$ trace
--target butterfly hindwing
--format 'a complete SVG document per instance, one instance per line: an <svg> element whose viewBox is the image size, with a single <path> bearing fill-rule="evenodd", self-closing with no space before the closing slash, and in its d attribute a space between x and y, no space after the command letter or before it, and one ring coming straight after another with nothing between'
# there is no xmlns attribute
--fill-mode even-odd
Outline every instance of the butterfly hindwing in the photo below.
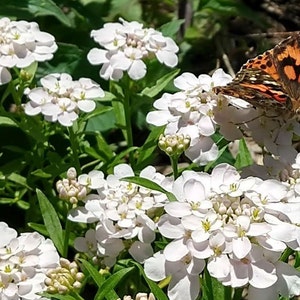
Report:
<svg viewBox="0 0 300 300"><path fill-rule="evenodd" d="M276 46L274 48L274 60L277 70L278 74L280 77L282 84L290 97L292 101L294 110L298 110L300 106L300 39L299 34L295 34Z"/></svg>

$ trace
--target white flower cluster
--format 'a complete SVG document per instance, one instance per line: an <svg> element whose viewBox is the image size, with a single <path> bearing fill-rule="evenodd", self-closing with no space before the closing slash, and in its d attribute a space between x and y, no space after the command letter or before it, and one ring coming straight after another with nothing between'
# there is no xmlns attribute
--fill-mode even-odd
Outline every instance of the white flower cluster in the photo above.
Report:
<svg viewBox="0 0 300 300"><path fill-rule="evenodd" d="M85 199L86 196L88 191L85 185L78 182L77 179L77 174L76 169L72 167L67 172L67 178L65 178L56 182L56 188L59 194L59 198L65 200L71 204L73 205L77 205L78 201Z"/></svg>
<svg viewBox="0 0 300 300"><path fill-rule="evenodd" d="M97 190L97 194L89 194L85 200L85 206L78 207L70 211L69 217L70 221L88 223L97 223L96 228L88 230L85 237L80 237L75 240L75 248L81 252L87 252L93 259L96 256L103 258L103 263L108 266L113 266L120 252L126 248L132 257L138 262L142 262L153 254L151 243L155 240L156 223L150 218L155 215L155 210L163 207L167 200L167 196L159 192L150 190L137 185L133 183L129 183L121 180L122 178L134 176L132 168L124 163L114 168L114 173L103 180L103 174L93 172L82 176L78 181L83 184L89 182L88 187L92 187ZM149 179L161 185L165 177L155 171L154 167L150 166L141 171L140 177Z"/></svg>
<svg viewBox="0 0 300 300"><path fill-rule="evenodd" d="M292 144L292 139L294 134L300 135L300 124L294 119L286 120L285 116L279 116L272 112L264 112L259 109L255 109L251 105L240 99L219 95L215 95L212 91L212 87L225 85L232 80L231 76L225 74L223 70L219 69L214 72L211 78L209 75L203 74L198 77L190 73L184 73L174 80L174 84L180 91L174 94L166 93L159 99L154 102L155 111L149 112L147 116L147 122L156 126L166 125L165 134L184 134L191 137L190 147L185 151L185 155L194 162L203 165L216 159L218 155L218 149L211 137L217 130L229 141L233 141L242 137L244 132L248 132L259 146L265 147L266 153L271 153L274 159L269 167L275 168L279 164L289 164L294 161L297 153Z"/></svg>
<svg viewBox="0 0 300 300"><path fill-rule="evenodd" d="M92 48L88 54L88 59L91 64L96 65L103 65L100 71L100 76L106 79L118 80L123 77L123 73L126 71L131 79L136 80L143 78L146 73L146 65L143 60L155 56L159 62L169 67L175 67L179 61L176 54L179 50L178 47L172 39L168 37L164 37L161 33L151 28L143 28L143 25L135 21L130 22L120 19L120 23L106 23L102 29L91 31L91 37L105 49Z"/></svg>
<svg viewBox="0 0 300 300"><path fill-rule="evenodd" d="M58 266L59 264L59 256L51 240L45 238L36 232L32 233L24 233L17 237L17 232L13 229L8 227L6 223L0 221L0 230L1 234L0 239L0 298L10 300L34 300L42 298L36 293L40 293L46 290L44 282L47 271Z"/></svg>
<svg viewBox="0 0 300 300"><path fill-rule="evenodd" d="M123 297L123 299L122 300L151 300L155 300L155 298L153 294L151 293L150 292L149 297L147 293L137 293L135 297L133 299L132 297L127 295ZM120 297L119 299L116 300L121 300Z"/></svg>
<svg viewBox="0 0 300 300"><path fill-rule="evenodd" d="M294 173L289 182L281 182L273 179L265 180L254 177L242 179L234 167L226 164L221 164L214 168L211 174L186 171L174 182L172 190L178 201L167 203L164 207L166 214L162 215L158 223L158 230L165 237L171 240L164 249L145 261L145 271L147 276L154 281L159 281L171 275L168 291L169 300L181 299L180 295L184 295L185 299L196 299L200 291L199 276L206 266L210 275L218 279L223 285L235 288L249 285L249 299L277 299L279 294L284 297L289 297L300 294L300 272L289 265L279 260L281 255L288 247L296 251L300 251L300 229L298 225L300 221L300 191L299 187L300 183L299 171L300 155L298 155L297 162L294 166Z"/></svg>
<svg viewBox="0 0 300 300"><path fill-rule="evenodd" d="M218 105L218 97L210 91L213 86L218 86L225 85L232 80L231 76L227 75L221 69L217 69L211 78L209 75L203 74L198 77L190 73L184 73L174 80L174 84L180 91L174 94L165 93L162 97L154 102L154 107L158 110L148 113L147 118L148 123L158 126L166 125L165 131L165 135L183 134L191 137L190 147L185 151L185 155L194 162L205 166L208 162L216 159L218 155L218 148L210 136L214 134L216 130L216 124L213 111Z"/></svg>
<svg viewBox="0 0 300 300"><path fill-rule="evenodd" d="M42 113L47 121L56 122L58 121L62 126L72 126L73 122L78 118L79 111L90 112L94 110L96 106L95 102L93 100L104 96L104 92L99 85L88 78L81 78L78 80L73 81L71 75L64 73L59 74L55 73L46 76L41 79L41 83L42 87L39 87L26 91L27 97L31 100L24 105L26 114L32 116Z"/></svg>
<svg viewBox="0 0 300 300"><path fill-rule="evenodd" d="M27 67L36 61L39 62L52 59L54 53L57 49L57 45L53 36L48 33L40 31L37 23L24 21L12 21L7 18L1 18L0 21L0 84L8 83L11 79L11 75L8 69L13 67L22 68Z"/></svg>

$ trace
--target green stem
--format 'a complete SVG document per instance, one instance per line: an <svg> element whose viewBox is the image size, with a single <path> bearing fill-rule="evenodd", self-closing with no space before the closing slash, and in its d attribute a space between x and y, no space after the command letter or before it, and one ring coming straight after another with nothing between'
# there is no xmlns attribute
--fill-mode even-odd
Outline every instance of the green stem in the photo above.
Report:
<svg viewBox="0 0 300 300"><path fill-rule="evenodd" d="M68 254L69 240L70 236L71 226L72 225L71 221L67 219L67 216L66 218L65 229L64 240L63 253L63 257L69 257L67 256Z"/></svg>
<svg viewBox="0 0 300 300"><path fill-rule="evenodd" d="M83 300L85 299L81 297L77 292L73 291L70 293L70 297L71 295L74 299L79 300Z"/></svg>
<svg viewBox="0 0 300 300"><path fill-rule="evenodd" d="M170 156L171 166L172 167L174 180L177 179L178 175L179 175L178 172L178 156L176 155L172 156Z"/></svg>
<svg viewBox="0 0 300 300"><path fill-rule="evenodd" d="M287 248L282 254L280 260L284 262L288 262L288 259L290 255L295 251L290 248Z"/></svg>
<svg viewBox="0 0 300 300"><path fill-rule="evenodd" d="M130 97L131 97L130 88L129 84L128 83L127 88L124 92L125 93L124 104L125 125L126 134L127 142L128 149L129 148L133 147L133 140L132 127L131 116ZM132 167L134 160L133 152L131 150L129 153L129 161Z"/></svg>
<svg viewBox="0 0 300 300"><path fill-rule="evenodd" d="M72 152L73 158L73 162L74 166L78 173L81 169L80 165L80 162L78 154L79 146L78 142L77 137L73 129L73 127L70 127L68 128L69 132L69 136Z"/></svg>

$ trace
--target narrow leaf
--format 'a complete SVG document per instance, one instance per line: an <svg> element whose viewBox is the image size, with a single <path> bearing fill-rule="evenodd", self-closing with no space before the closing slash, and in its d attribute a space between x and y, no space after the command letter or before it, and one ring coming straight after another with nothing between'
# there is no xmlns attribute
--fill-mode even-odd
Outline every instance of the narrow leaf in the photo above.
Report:
<svg viewBox="0 0 300 300"><path fill-rule="evenodd" d="M37 189L37 196L39 203L40 208L44 223L51 239L58 250L60 254L62 254L64 249L63 245L63 241L64 241L62 228L58 217L56 211L50 202L47 198L41 191Z"/></svg>
<svg viewBox="0 0 300 300"><path fill-rule="evenodd" d="M163 188L163 187L156 183L146 178L139 177L135 176L131 177L122 178L123 181L130 182L134 183L152 190L155 190L162 193L166 194L166 195L170 201L176 201L176 197L170 192L169 192Z"/></svg>
<svg viewBox="0 0 300 300"><path fill-rule="evenodd" d="M99 289L102 286L105 281L105 279L92 264L87 261L82 259L83 260L80 260L84 267L88 272L98 287Z"/></svg>
<svg viewBox="0 0 300 300"><path fill-rule="evenodd" d="M163 125L162 127L153 127L153 128L150 133L144 144L140 147L138 152L139 154L137 162L137 167L138 169L142 169L148 165L153 161L154 157L154 152L157 147L157 145L160 134L162 134L164 130L164 129Z"/></svg>
<svg viewBox="0 0 300 300"><path fill-rule="evenodd" d="M153 293L156 298L156 299L163 300L168 300L168 298L158 285L147 277L142 266L136 262L133 261L132 263L136 266L137 266L140 272L143 276L145 280L150 288L152 293Z"/></svg>
<svg viewBox="0 0 300 300"><path fill-rule="evenodd" d="M71 27L71 22L58 6L51 0L29 0L28 3L28 8L30 12L36 16L47 16L51 15L55 17L62 23L69 27Z"/></svg>
<svg viewBox="0 0 300 300"><path fill-rule="evenodd" d="M142 94L152 98L154 97L164 89L170 81L174 79L180 71L179 69L176 69L172 71L163 76L159 79L157 81L155 85L149 88L150 87L146 87L142 92Z"/></svg>
<svg viewBox="0 0 300 300"><path fill-rule="evenodd" d="M10 118L9 117L1 116L0 119L0 126L12 126L16 127L18 126L16 122Z"/></svg>
<svg viewBox="0 0 300 300"><path fill-rule="evenodd" d="M11 173L8 177L9 180L14 182L20 185L25 187L30 190L32 190L32 189L27 183L27 179L24 177L20 175L15 173Z"/></svg>
<svg viewBox="0 0 300 300"><path fill-rule="evenodd" d="M252 159L251 154L244 139L241 139L239 142L239 150L236 159L235 166L237 169L241 169L242 168L253 164L253 160Z"/></svg>
<svg viewBox="0 0 300 300"><path fill-rule="evenodd" d="M98 292L95 298L95 300L101 300L105 298L107 294L111 292L126 275L133 270L134 270L134 267L129 267L131 268L125 268L115 273L109 277L101 287L101 288Z"/></svg>
<svg viewBox="0 0 300 300"><path fill-rule="evenodd" d="M72 295L63 295L56 293L58 294L43 293L42 296L50 299L67 300L77 300L81 298L75 297L77 298L70 296Z"/></svg>

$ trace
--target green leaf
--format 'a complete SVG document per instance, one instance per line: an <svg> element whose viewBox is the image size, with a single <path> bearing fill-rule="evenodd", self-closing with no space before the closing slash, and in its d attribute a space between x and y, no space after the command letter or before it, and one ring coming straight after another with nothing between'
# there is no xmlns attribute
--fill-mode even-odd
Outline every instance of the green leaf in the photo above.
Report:
<svg viewBox="0 0 300 300"><path fill-rule="evenodd" d="M34 230L45 236L48 236L48 233L46 228L45 225L41 224L34 223L30 222L29 224L28 222L28 226Z"/></svg>
<svg viewBox="0 0 300 300"><path fill-rule="evenodd" d="M142 169L153 162L154 158L154 151L156 150L158 141L160 134L162 134L164 130L164 126L158 127L154 127L154 125L149 135L144 144L140 147L138 152L139 154L136 167L139 169Z"/></svg>
<svg viewBox="0 0 300 300"><path fill-rule="evenodd" d="M109 17L110 20L115 18L117 16L121 16L125 19L129 21L134 20L136 21L141 20L142 16L142 8L139 0L112 0L110 1L111 5L110 11L111 13Z"/></svg>
<svg viewBox="0 0 300 300"><path fill-rule="evenodd" d="M114 156L114 152L112 150L111 146L107 144L106 140L104 138L100 132L94 132L90 134L95 136L96 144L91 147L86 147L84 148L84 152L90 155L90 156L103 161L106 162L110 161Z"/></svg>
<svg viewBox="0 0 300 300"><path fill-rule="evenodd" d="M239 142L239 150L236 159L235 165L234 166L238 169L242 169L240 168L246 167L253 164L253 160L252 159L251 154L244 139L241 139Z"/></svg>
<svg viewBox="0 0 300 300"><path fill-rule="evenodd" d="M27 183L27 178L24 177L20 175L15 173L11 173L7 178L11 181L12 181L20 185L25 187L30 190L32 190L32 189Z"/></svg>
<svg viewBox="0 0 300 300"><path fill-rule="evenodd" d="M44 221L44 223L49 234L49 236L58 250L60 254L63 254L64 248L64 236L60 221L56 212L56 211L46 196L38 189L36 191L42 216Z"/></svg>
<svg viewBox="0 0 300 300"><path fill-rule="evenodd" d="M128 273L135 269L134 267L128 267L130 268L125 268L113 274L101 285L101 289L98 290L97 294L94 299L97 300L101 300L105 298L108 293L110 293L127 274Z"/></svg>
<svg viewBox="0 0 300 300"><path fill-rule="evenodd" d="M109 92L105 91L105 93L104 97L97 99L96 101L102 102L105 101L111 101L115 99L116 97L114 94Z"/></svg>
<svg viewBox="0 0 300 300"><path fill-rule="evenodd" d="M147 277L142 266L138 263L134 261L132 261L133 264L138 267L138 268L140 272L143 276L148 285L151 290L151 291L154 295L156 299L163 300L168 300L168 298L158 285Z"/></svg>
<svg viewBox="0 0 300 300"><path fill-rule="evenodd" d="M36 169L35 171L31 172L31 174L37 177L44 178L51 178L52 176L52 174L48 173L41 169Z"/></svg>
<svg viewBox="0 0 300 300"><path fill-rule="evenodd" d="M26 210L30 208L30 204L26 201L22 200L18 200L16 204L17 204L17 206L24 210Z"/></svg>
<svg viewBox="0 0 300 300"><path fill-rule="evenodd" d="M157 81L155 85L149 88L150 87L146 87L141 93L146 95L147 96L152 98L154 97L164 89L177 75L180 71L179 69L176 69L172 71L163 76L159 79Z"/></svg>
<svg viewBox="0 0 300 300"><path fill-rule="evenodd" d="M222 13L222 14L230 16L235 16L233 15L244 17L249 19L253 21L257 24L261 24L266 22L260 16L247 5L241 1L231 0L211 0L207 1L200 1L201 8L199 8L199 10L208 9L214 12Z"/></svg>
<svg viewBox="0 0 300 300"><path fill-rule="evenodd" d="M30 12L36 16L49 16L51 15L55 17L61 22L66 25L66 26L71 27L71 23L70 21L60 8L51 0L29 0L28 3L28 8Z"/></svg>
<svg viewBox="0 0 300 300"><path fill-rule="evenodd" d="M164 36L166 36L170 37L175 38L178 33L179 30L181 25L184 23L184 20L180 20L176 19L176 20L171 21L165 24L160 27L160 30Z"/></svg>
<svg viewBox="0 0 300 300"><path fill-rule="evenodd" d="M105 282L105 277L99 273L99 272L92 264L87 261L82 259L81 261L84 267L88 272L93 279L96 284L97 285L99 290ZM113 290L109 291L108 291L105 297L108 300L114 300L118 298L119 298L115 291Z"/></svg>
<svg viewBox="0 0 300 300"><path fill-rule="evenodd" d="M166 194L166 195L170 201L176 201L176 197L170 192L167 191L158 184L146 178L144 178L136 176L131 176L133 177L127 177L120 179L127 182L129 182L134 183L141 186L145 187L152 190L155 190L162 193Z"/></svg>
<svg viewBox="0 0 300 300"><path fill-rule="evenodd" d="M99 289L102 286L105 281L105 280L104 276L99 273L98 269L95 268L92 264L87 261L83 259L80 260L84 267L88 272L98 287Z"/></svg>
<svg viewBox="0 0 300 300"><path fill-rule="evenodd" d="M18 124L12 119L8 117L0 116L0 126L11 126L18 127Z"/></svg>
<svg viewBox="0 0 300 300"><path fill-rule="evenodd" d="M57 294L44 293L40 294L44 297L51 299L66 300L77 300L81 298L78 297L73 297L70 295L62 295L57 293Z"/></svg>
<svg viewBox="0 0 300 300"><path fill-rule="evenodd" d="M116 128L116 122L115 115L114 111L112 107L102 107L97 109L86 117L89 119L87 124L86 131L99 131L103 132L108 130L111 129Z"/></svg>

